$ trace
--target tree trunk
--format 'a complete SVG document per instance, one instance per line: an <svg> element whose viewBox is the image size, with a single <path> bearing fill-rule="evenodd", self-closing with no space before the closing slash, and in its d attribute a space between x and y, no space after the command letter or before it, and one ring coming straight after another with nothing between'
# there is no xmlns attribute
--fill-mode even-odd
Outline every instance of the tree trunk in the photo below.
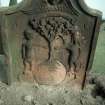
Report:
<svg viewBox="0 0 105 105"><path fill-rule="evenodd" d="M10 0L9 6L11 6L17 4L17 0Z"/></svg>

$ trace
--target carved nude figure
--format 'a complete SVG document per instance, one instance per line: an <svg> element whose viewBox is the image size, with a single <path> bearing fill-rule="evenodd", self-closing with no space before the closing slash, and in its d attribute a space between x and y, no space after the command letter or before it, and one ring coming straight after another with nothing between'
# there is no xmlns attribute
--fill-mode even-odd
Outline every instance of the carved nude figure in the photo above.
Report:
<svg viewBox="0 0 105 105"><path fill-rule="evenodd" d="M34 58L35 54L34 50L33 46L34 48L33 37L34 37L33 34L32 30L26 30L24 34L24 40L22 46L22 54L24 67L25 71L24 69L24 73L26 77L26 78L33 79L32 71L34 63Z"/></svg>

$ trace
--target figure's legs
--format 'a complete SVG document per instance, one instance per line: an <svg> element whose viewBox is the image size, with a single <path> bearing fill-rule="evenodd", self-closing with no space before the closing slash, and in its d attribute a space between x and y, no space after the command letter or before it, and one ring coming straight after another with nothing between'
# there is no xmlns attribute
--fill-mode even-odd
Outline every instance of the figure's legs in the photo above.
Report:
<svg viewBox="0 0 105 105"><path fill-rule="evenodd" d="M31 63L27 62L25 62L24 69L24 73L23 71L25 80L32 81L33 81L33 75L31 70L32 66Z"/></svg>
<svg viewBox="0 0 105 105"><path fill-rule="evenodd" d="M22 62L24 63L24 69L23 74L24 74L28 71L30 70L30 66L28 62L26 61Z"/></svg>
<svg viewBox="0 0 105 105"><path fill-rule="evenodd" d="M70 70L70 76L74 78L72 79L76 79L77 78L76 73L76 69L75 64L72 64Z"/></svg>
<svg viewBox="0 0 105 105"><path fill-rule="evenodd" d="M76 73L75 68L72 67L71 69L71 73L72 73L74 79L76 79Z"/></svg>
<svg viewBox="0 0 105 105"><path fill-rule="evenodd" d="M32 60L31 64L30 65L30 70L33 74L34 76L35 72L37 72L38 64L34 61L36 60Z"/></svg>

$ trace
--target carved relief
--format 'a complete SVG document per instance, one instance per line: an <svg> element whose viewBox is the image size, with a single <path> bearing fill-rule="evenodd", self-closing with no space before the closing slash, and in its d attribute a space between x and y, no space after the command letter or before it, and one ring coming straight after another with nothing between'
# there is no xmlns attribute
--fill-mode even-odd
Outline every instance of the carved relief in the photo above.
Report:
<svg viewBox="0 0 105 105"><path fill-rule="evenodd" d="M76 73L79 67L80 64L81 66L79 59L80 59L81 49L81 34L78 26L74 24L73 26L72 22L62 17L47 17L45 18L38 19L36 18L32 18L29 22L29 28L24 31L24 35L22 49L22 55L24 67L24 75L29 79L36 80L38 83L43 84L50 84L54 85L59 83L63 81L68 73L72 72L74 76L74 79L76 79Z"/></svg>

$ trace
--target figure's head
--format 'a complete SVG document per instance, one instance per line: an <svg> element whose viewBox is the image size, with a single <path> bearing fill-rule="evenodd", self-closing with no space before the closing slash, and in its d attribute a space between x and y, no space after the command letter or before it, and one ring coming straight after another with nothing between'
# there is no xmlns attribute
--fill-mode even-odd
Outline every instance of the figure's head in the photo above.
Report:
<svg viewBox="0 0 105 105"><path fill-rule="evenodd" d="M36 19L34 18L36 17L31 17L33 18L29 21L29 25L33 28L31 29L36 29L38 24Z"/></svg>
<svg viewBox="0 0 105 105"><path fill-rule="evenodd" d="M25 38L28 40L32 39L33 37L33 35L31 31L30 30L26 30L24 33Z"/></svg>

